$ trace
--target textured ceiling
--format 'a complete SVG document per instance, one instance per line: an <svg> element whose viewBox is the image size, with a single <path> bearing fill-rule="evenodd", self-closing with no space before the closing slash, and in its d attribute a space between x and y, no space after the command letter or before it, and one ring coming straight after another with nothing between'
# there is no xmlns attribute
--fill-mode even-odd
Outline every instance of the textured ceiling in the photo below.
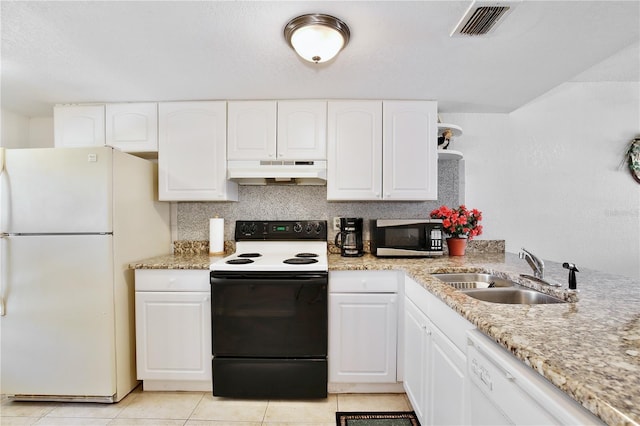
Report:
<svg viewBox="0 0 640 426"><path fill-rule="evenodd" d="M152 101L223 99L352 98L436 99L442 112L509 112L634 44L640 40L640 1L550 1L522 0L493 33L482 37L453 37L448 36L472 1L333 1L311 2L285 1L68 1L3 1L1 5L2 108L28 116L51 116L54 103ZM313 12L333 14L346 22L351 30L351 42L333 61L319 66L298 59L282 37L283 26L293 17ZM620 62L632 66L631 74L639 72L636 62L627 60Z"/></svg>

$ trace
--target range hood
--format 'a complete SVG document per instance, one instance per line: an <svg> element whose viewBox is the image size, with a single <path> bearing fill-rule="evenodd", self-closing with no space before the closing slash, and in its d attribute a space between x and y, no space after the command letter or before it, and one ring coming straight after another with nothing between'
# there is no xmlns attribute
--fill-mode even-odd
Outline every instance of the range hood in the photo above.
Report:
<svg viewBox="0 0 640 426"><path fill-rule="evenodd" d="M326 185L326 181L327 173L325 160L299 161L295 160L282 161L238 160L231 160L227 162L227 177L242 185L266 185L270 184L287 185Z"/></svg>

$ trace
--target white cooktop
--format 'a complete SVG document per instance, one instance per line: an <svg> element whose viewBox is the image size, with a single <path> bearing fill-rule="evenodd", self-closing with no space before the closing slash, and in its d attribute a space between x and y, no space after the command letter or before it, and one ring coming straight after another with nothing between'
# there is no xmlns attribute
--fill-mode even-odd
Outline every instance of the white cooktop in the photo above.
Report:
<svg viewBox="0 0 640 426"><path fill-rule="evenodd" d="M237 241L236 246L236 252L211 264L209 270L222 271L328 271L327 243L323 241ZM288 264L283 261L291 258L304 259L315 259L316 262L305 264ZM251 263L235 264L227 264L228 260L249 259ZM300 254L316 254L318 257L295 257ZM245 254L259 253L260 257L243 257Z"/></svg>

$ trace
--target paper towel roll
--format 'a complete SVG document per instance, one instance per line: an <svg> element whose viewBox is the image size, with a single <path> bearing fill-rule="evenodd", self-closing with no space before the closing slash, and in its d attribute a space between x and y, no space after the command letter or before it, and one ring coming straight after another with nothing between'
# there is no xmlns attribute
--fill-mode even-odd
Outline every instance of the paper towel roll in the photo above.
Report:
<svg viewBox="0 0 640 426"><path fill-rule="evenodd" d="M209 228L209 254L220 254L224 253L224 218L211 218Z"/></svg>

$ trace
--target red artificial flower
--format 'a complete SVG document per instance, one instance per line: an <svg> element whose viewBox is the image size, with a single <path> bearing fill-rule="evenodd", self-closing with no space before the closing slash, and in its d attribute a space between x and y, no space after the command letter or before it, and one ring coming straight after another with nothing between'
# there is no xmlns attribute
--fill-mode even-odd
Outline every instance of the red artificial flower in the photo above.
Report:
<svg viewBox="0 0 640 426"><path fill-rule="evenodd" d="M482 212L476 209L468 210L465 205L460 205L457 209L452 209L444 205L431 211L430 216L433 218L438 218L443 220L443 227L445 232L455 237L466 237L470 240L474 237L482 234L482 226L478 224L482 218Z"/></svg>

